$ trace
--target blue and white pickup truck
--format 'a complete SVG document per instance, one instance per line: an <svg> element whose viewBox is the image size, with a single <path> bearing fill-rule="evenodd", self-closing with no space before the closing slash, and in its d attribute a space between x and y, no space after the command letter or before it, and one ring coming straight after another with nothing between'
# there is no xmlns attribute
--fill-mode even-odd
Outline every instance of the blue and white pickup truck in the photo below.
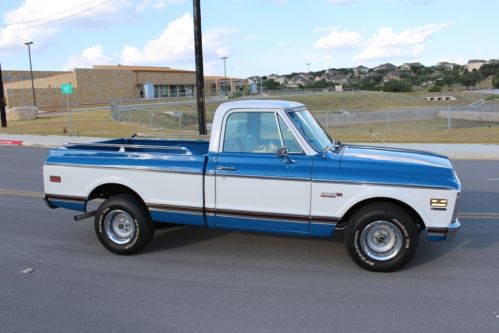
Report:
<svg viewBox="0 0 499 333"><path fill-rule="evenodd" d="M83 212L77 219L95 216L95 229L99 240L110 251L119 254L133 254L145 248L151 242L157 223L165 223L302 236L331 237L335 230L344 229L346 247L353 260L363 268L374 271L394 271L407 264L415 252L421 232L430 240L444 240L460 228L455 212L461 184L448 158L428 152L343 144L328 135L304 105L293 102L261 100L226 102L216 110L210 140L171 140L133 137L86 144L71 144L51 150L44 165L45 200L51 208L61 207ZM96 199L102 202L96 211L87 212L87 203Z"/></svg>

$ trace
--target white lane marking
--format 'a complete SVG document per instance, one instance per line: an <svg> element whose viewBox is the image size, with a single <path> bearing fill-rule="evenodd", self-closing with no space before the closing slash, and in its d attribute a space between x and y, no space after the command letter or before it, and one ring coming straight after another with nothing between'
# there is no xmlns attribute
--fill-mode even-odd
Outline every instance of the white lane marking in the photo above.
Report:
<svg viewBox="0 0 499 333"><path fill-rule="evenodd" d="M487 178L484 180L489 181L499 181L499 178Z"/></svg>
<svg viewBox="0 0 499 333"><path fill-rule="evenodd" d="M486 219L499 220L499 213L495 212L486 213L476 212L459 212L458 215L460 218L469 219Z"/></svg>

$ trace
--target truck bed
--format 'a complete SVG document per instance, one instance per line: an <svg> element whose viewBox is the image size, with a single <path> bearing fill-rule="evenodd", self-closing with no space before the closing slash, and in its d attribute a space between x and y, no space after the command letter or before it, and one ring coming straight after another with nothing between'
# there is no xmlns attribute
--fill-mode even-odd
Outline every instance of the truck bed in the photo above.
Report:
<svg viewBox="0 0 499 333"><path fill-rule="evenodd" d="M75 150L118 152L139 152L188 155L206 155L208 151L209 140L177 140L133 138L120 138L91 143L71 143L65 146L66 149Z"/></svg>

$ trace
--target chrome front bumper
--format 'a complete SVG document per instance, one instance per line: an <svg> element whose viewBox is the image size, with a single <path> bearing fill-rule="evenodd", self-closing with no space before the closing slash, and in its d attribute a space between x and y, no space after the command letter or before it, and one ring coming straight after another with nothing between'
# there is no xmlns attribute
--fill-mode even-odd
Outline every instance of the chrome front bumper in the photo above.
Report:
<svg viewBox="0 0 499 333"><path fill-rule="evenodd" d="M453 219L448 228L428 228L427 231L427 239L430 240L435 241L450 240L454 240L461 226L461 224L458 217L457 219L457 217Z"/></svg>
<svg viewBox="0 0 499 333"><path fill-rule="evenodd" d="M461 224L458 217L456 217L451 223L449 226L448 231L446 238L446 240L454 240L457 234L457 233L461 227Z"/></svg>

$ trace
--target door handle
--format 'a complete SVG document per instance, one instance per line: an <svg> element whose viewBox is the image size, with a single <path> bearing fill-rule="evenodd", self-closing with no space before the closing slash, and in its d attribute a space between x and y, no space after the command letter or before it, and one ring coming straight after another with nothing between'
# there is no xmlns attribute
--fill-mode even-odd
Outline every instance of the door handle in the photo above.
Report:
<svg viewBox="0 0 499 333"><path fill-rule="evenodd" d="M224 171L234 171L237 169L234 167L227 166L229 167L223 166L219 166L218 165L217 170Z"/></svg>

